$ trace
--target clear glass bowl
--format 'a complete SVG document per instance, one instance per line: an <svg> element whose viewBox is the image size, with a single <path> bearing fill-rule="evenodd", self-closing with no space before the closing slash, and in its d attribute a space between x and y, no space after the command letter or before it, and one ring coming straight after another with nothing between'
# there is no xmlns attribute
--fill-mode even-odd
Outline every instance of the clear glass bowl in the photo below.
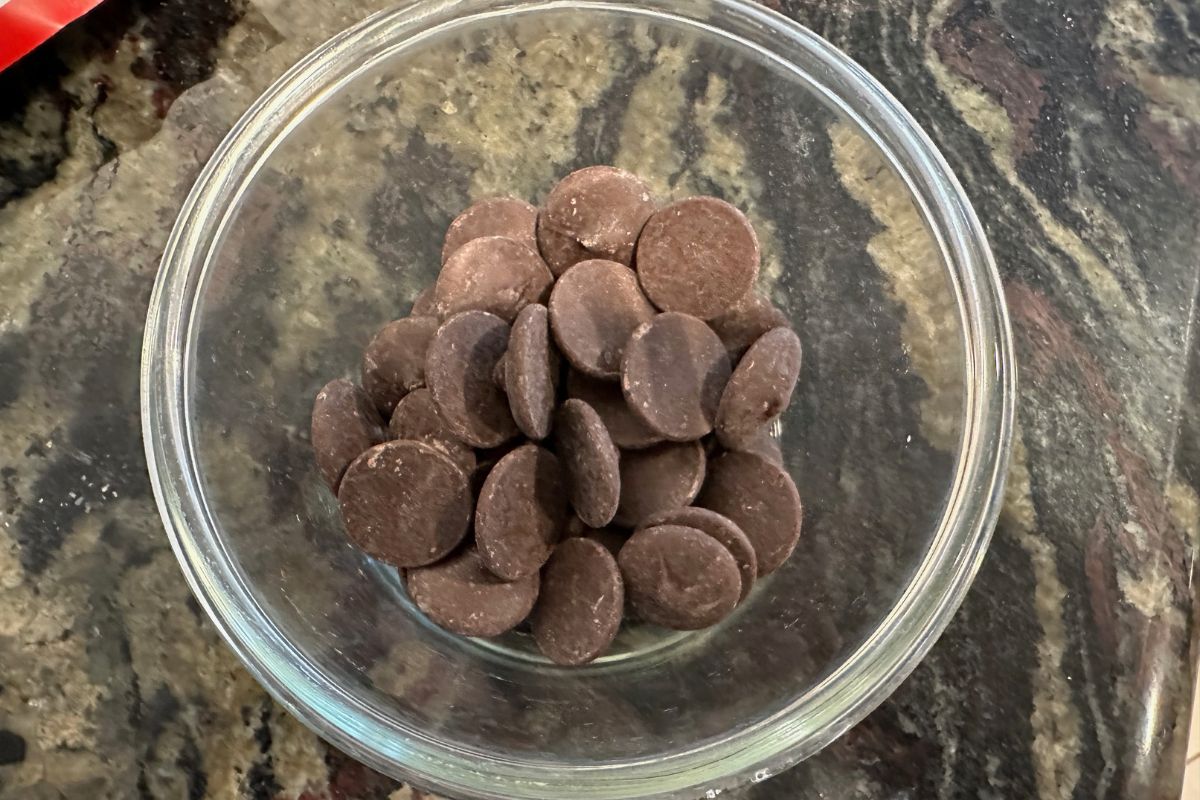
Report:
<svg viewBox="0 0 1200 800"><path fill-rule="evenodd" d="M743 0L556 1L442 0L385 12L334 38L286 74L245 115L211 159L183 208L167 248L148 316L142 367L144 432L152 479L167 530L195 595L249 669L287 709L337 746L379 770L453 796L512 798L696 797L769 776L820 749L872 709L906 676L947 624L981 561L997 511L1011 433L1015 374L1006 311L985 238L958 182L914 120L864 71L810 31ZM615 163L645 176L663 200L700 192L720 195L743 208L756 223L765 253L760 285L791 318L806 347L804 374L781 429L786 461L806 503L805 529L797 553L730 618L712 630L684 635L632 628L600 664L563 670L539 658L523 633L484 643L446 635L412 609L393 570L364 557L346 542L333 499L318 477L307 440L310 403L319 386L336 375L356 375L360 350L376 326L405 314L416 293L435 278L442 233L454 214L476 197L508 192L536 201L567 171L592 163Z"/></svg>

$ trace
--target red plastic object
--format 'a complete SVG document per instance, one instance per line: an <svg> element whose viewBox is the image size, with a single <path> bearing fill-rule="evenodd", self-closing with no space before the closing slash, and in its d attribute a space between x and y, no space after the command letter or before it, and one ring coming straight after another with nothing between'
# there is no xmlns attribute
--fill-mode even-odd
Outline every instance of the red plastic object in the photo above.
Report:
<svg viewBox="0 0 1200 800"><path fill-rule="evenodd" d="M99 4L102 0L10 0L6 2L0 1L0 71L5 69L46 40L67 24L81 16Z"/></svg>

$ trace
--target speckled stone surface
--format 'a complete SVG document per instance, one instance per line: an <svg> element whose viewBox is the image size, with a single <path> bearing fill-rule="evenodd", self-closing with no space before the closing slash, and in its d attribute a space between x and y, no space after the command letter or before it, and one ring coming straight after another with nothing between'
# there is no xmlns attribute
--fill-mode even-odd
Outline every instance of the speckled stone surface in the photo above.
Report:
<svg viewBox="0 0 1200 800"><path fill-rule="evenodd" d="M769 3L844 48L902 100L945 154L983 219L1005 283L1024 378L1007 502L988 556L962 609L928 658L882 707L813 760L732 795L759 798L1102 798L1174 800L1180 792L1195 654L1193 563L1200 531L1200 346L1193 327L1200 273L1200 13L1190 2L1100 2L782 2ZM112 1L0 79L0 440L0 798L417 798L421 796L333 751L273 703L220 640L187 590L161 528L145 471L138 416L137 373L145 306L166 235L191 182L228 127L271 79L322 40L380 4L271 0L208 3ZM885 223L866 176L843 170L848 195ZM914 351L917 372L936 372ZM886 240L872 253L889 258Z"/></svg>

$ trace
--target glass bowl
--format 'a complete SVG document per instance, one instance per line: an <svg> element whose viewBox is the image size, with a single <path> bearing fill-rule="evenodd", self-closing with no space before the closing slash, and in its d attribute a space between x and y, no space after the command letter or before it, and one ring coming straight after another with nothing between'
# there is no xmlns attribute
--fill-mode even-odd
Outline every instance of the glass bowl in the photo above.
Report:
<svg viewBox="0 0 1200 800"><path fill-rule="evenodd" d="M768 777L820 749L875 707L907 675L943 630L981 561L997 513L1010 440L1015 380L1010 335L999 283L981 227L947 164L905 110L859 66L803 27L743 0L538 1L459 0L413 4L377 15L332 39L282 77L242 118L209 162L187 200L169 242L149 310L142 365L144 434L153 485L168 533L199 602L252 673L288 710L338 747L379 770L451 796L561 799L713 796L734 784ZM378 325L401 316L437 272L442 235L454 214L476 197L508 192L536 202L567 171L608 162L643 175L663 201L696 193L717 194L744 209L757 227L765 255L759 285L788 314L806 346L804 373L779 431L786 461L805 502L805 529L795 555L720 626L688 635L631 627L604 660L582 669L561 669L541 659L522 632L487 642L447 635L412 609L395 571L360 554L345 539L333 498L317 475L306 434L312 398L335 375L355 376L361 348Z"/></svg>

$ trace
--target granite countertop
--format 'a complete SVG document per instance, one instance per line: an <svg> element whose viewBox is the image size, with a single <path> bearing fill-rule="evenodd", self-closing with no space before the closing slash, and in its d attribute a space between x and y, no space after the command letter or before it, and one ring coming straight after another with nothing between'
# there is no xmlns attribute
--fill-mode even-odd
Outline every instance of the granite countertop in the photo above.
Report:
<svg viewBox="0 0 1200 800"><path fill-rule="evenodd" d="M950 161L988 230L1010 304L1023 380L1007 502L988 556L962 609L928 658L881 708L813 760L735 796L771 798L1106 798L1176 800L1181 786L1195 658L1193 563L1200 534L1200 347L1193 326L1200 275L1200 9L1185 1L938 0L934 2L773 0L769 5L816 30L857 59L906 104ZM137 387L142 325L157 262L178 207L206 158L240 113L275 76L320 41L383 4L292 0L112 0L0 77L0 450L0 798L421 798L332 749L281 710L239 665L191 598L160 526L142 455Z"/></svg>

